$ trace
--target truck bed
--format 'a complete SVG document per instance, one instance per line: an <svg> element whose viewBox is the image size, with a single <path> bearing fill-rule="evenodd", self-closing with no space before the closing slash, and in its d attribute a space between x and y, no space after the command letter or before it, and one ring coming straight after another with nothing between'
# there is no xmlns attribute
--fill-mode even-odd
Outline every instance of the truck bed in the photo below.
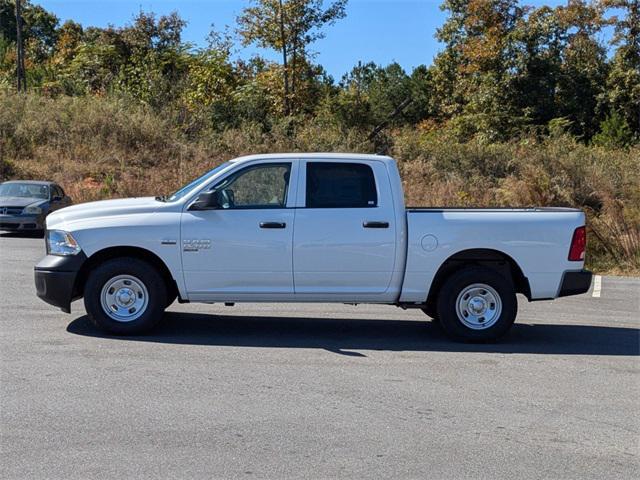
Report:
<svg viewBox="0 0 640 480"><path fill-rule="evenodd" d="M407 211L408 244L405 275L400 301L405 302L419 301L423 295L425 283L430 284L437 272L437 267L453 256L467 251L488 250L505 254L517 263L530 284L532 299L556 298L561 283L563 272L576 268L567 258L574 230L585 223L584 213L578 209L558 207L546 208L469 208L409 207Z"/></svg>

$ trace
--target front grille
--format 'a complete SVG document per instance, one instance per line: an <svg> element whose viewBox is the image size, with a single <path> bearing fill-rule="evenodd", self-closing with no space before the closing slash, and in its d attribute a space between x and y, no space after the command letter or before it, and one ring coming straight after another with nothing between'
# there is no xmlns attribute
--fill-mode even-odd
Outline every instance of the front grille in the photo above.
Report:
<svg viewBox="0 0 640 480"><path fill-rule="evenodd" d="M22 213L23 209L23 207L0 207L0 214L9 215L17 215Z"/></svg>

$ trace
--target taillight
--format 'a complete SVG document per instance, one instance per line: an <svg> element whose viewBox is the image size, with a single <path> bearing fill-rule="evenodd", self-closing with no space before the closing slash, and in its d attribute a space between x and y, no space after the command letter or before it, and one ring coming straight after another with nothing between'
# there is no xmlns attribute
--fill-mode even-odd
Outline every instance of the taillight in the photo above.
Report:
<svg viewBox="0 0 640 480"><path fill-rule="evenodd" d="M582 226L575 229L572 240L569 253L568 260L571 261L584 261L585 257L586 245L586 226Z"/></svg>

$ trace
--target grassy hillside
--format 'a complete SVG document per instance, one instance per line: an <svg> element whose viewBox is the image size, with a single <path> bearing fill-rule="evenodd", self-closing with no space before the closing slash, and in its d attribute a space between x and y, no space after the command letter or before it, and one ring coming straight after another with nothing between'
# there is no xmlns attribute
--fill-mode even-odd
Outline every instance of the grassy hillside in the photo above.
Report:
<svg viewBox="0 0 640 480"><path fill-rule="evenodd" d="M240 128L217 131L179 111L155 112L121 99L97 96L48 98L37 94L21 95L0 92L0 178L35 178L56 180L63 185L76 202L107 198L167 193L226 159L250 153L296 151L374 152L374 145L366 139L369 132L344 128L320 117L272 125L268 133L256 124L246 124ZM461 143L445 128L435 129L426 124L388 131L385 140L391 153L399 162L408 204L448 206L571 206L583 208L588 212L590 231L588 261L590 267L600 272L640 272L640 146L621 149L587 146L558 128L548 136L528 135L503 143L486 143L479 139Z"/></svg>

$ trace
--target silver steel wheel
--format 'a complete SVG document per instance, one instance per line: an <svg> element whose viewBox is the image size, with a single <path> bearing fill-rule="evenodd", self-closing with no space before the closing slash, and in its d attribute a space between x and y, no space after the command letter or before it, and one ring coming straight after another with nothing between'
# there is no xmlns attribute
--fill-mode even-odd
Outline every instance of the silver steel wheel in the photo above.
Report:
<svg viewBox="0 0 640 480"><path fill-rule="evenodd" d="M476 330L481 330L489 328L495 324L500 317L502 310L502 304L500 296L491 286L485 284L477 283L468 286L461 291L457 298L456 305L456 312L459 319L466 327Z"/></svg>
<svg viewBox="0 0 640 480"><path fill-rule="evenodd" d="M130 322L139 318L146 310L148 305L149 297L148 291L143 282L134 276L125 274L116 276L107 281L103 287L101 293L101 305L105 313L111 318L119 322Z"/></svg>

